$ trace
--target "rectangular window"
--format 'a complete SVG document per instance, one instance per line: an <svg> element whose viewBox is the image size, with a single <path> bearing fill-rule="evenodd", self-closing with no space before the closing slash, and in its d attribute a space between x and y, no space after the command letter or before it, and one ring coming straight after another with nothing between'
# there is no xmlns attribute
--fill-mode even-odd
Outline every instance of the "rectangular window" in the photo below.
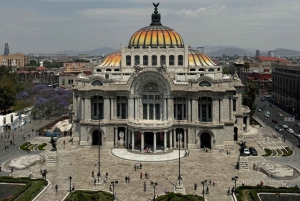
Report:
<svg viewBox="0 0 300 201"><path fill-rule="evenodd" d="M131 56L126 56L126 66L131 66Z"/></svg>
<svg viewBox="0 0 300 201"><path fill-rule="evenodd" d="M127 117L126 112L126 103L122 103L121 108L121 119L126 119L126 115Z"/></svg>
<svg viewBox="0 0 300 201"><path fill-rule="evenodd" d="M179 55L178 58L178 65L183 65L183 55Z"/></svg>
<svg viewBox="0 0 300 201"><path fill-rule="evenodd" d="M153 95L149 95L149 100L153 100L154 96L153 98Z"/></svg>
<svg viewBox="0 0 300 201"><path fill-rule="evenodd" d="M140 59L139 55L135 55L134 58L134 63L135 61L134 65L136 65L140 64Z"/></svg>
<svg viewBox="0 0 300 201"><path fill-rule="evenodd" d="M161 55L160 58L160 65L166 64L166 56L165 55Z"/></svg>
<svg viewBox="0 0 300 201"><path fill-rule="evenodd" d="M183 104L183 119L186 119L186 104Z"/></svg>
<svg viewBox="0 0 300 201"><path fill-rule="evenodd" d="M182 120L183 115L182 112L183 114L182 108L182 104L177 104L178 116L178 120Z"/></svg>
<svg viewBox="0 0 300 201"><path fill-rule="evenodd" d="M198 104L198 120L201 121L201 104Z"/></svg>
<svg viewBox="0 0 300 201"><path fill-rule="evenodd" d="M236 99L233 99L233 111L236 111Z"/></svg>
<svg viewBox="0 0 300 201"><path fill-rule="evenodd" d="M120 104L117 104L117 117L120 117Z"/></svg>
<svg viewBox="0 0 300 201"><path fill-rule="evenodd" d="M160 95L155 95L155 100L160 100Z"/></svg>
<svg viewBox="0 0 300 201"><path fill-rule="evenodd" d="M154 119L154 111L153 104L149 104L149 119Z"/></svg>
<svg viewBox="0 0 300 201"><path fill-rule="evenodd" d="M147 100L148 99L148 95L143 95L143 100Z"/></svg>
<svg viewBox="0 0 300 201"><path fill-rule="evenodd" d="M212 113L211 109L212 109L211 105L208 105L208 118L212 118Z"/></svg>
<svg viewBox="0 0 300 201"><path fill-rule="evenodd" d="M97 111L97 103L94 103L94 109L93 107L94 111L94 115L92 115L97 117L98 116Z"/></svg>
<svg viewBox="0 0 300 201"><path fill-rule="evenodd" d="M203 122L207 121L206 114L207 116L206 105L207 104L202 104L202 121L205 121Z"/></svg>
<svg viewBox="0 0 300 201"><path fill-rule="evenodd" d="M175 61L174 63L174 55L170 55L169 58L169 65L174 65Z"/></svg>
<svg viewBox="0 0 300 201"><path fill-rule="evenodd" d="M147 104L143 104L143 119L147 119Z"/></svg>
<svg viewBox="0 0 300 201"><path fill-rule="evenodd" d="M155 104L155 117L156 115L155 119L158 120L160 119L160 104Z"/></svg>
<svg viewBox="0 0 300 201"><path fill-rule="evenodd" d="M146 66L148 65L148 56L143 56L143 65Z"/></svg>
<svg viewBox="0 0 300 201"><path fill-rule="evenodd" d="M152 57L152 66L157 66L157 57L158 56L154 55Z"/></svg>
<svg viewBox="0 0 300 201"><path fill-rule="evenodd" d="M98 109L97 113L98 111L97 117L98 115L98 120L100 115L100 119L103 119L103 103L98 103Z"/></svg>

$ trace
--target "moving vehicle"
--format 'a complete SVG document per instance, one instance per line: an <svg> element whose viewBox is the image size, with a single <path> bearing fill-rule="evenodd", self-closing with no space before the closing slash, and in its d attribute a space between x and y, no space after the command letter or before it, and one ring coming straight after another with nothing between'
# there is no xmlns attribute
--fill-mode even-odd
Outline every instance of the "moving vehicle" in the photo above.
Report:
<svg viewBox="0 0 300 201"><path fill-rule="evenodd" d="M249 147L249 151L251 155L256 156L257 156L257 150L253 147Z"/></svg>
<svg viewBox="0 0 300 201"><path fill-rule="evenodd" d="M272 119L272 122L276 124L278 123L278 121L274 119Z"/></svg>

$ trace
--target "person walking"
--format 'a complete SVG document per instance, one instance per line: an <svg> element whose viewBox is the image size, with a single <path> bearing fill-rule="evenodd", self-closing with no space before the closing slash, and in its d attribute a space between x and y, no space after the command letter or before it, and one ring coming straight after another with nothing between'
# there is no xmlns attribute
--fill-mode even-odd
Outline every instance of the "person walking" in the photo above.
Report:
<svg viewBox="0 0 300 201"><path fill-rule="evenodd" d="M209 186L207 186L206 190L206 194L209 194Z"/></svg>
<svg viewBox="0 0 300 201"><path fill-rule="evenodd" d="M127 183L128 179L127 175L125 178L125 182Z"/></svg>
<svg viewBox="0 0 300 201"><path fill-rule="evenodd" d="M227 191L227 194L229 197L230 193L230 186Z"/></svg>
<svg viewBox="0 0 300 201"><path fill-rule="evenodd" d="M140 179L142 179L143 174L141 172L140 175Z"/></svg>
<svg viewBox="0 0 300 201"><path fill-rule="evenodd" d="M197 190L197 183L195 183L194 186L194 190Z"/></svg>
<svg viewBox="0 0 300 201"><path fill-rule="evenodd" d="M92 171L92 177L94 177L94 171Z"/></svg>
<svg viewBox="0 0 300 201"><path fill-rule="evenodd" d="M246 185L245 184L243 180L242 182L242 186Z"/></svg>
<svg viewBox="0 0 300 201"><path fill-rule="evenodd" d="M55 186L55 190L57 194L58 187L57 183Z"/></svg>
<svg viewBox="0 0 300 201"><path fill-rule="evenodd" d="M127 177L128 180L128 184L130 181L130 176L128 176L128 179Z"/></svg>

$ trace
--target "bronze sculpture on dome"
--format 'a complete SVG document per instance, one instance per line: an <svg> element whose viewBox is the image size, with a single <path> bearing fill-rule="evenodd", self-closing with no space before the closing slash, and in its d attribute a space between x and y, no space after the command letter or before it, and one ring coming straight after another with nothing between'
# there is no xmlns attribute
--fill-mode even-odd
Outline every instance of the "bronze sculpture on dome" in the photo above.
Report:
<svg viewBox="0 0 300 201"><path fill-rule="evenodd" d="M154 7L155 7L155 11L157 11L157 7L159 6L159 3L155 3L157 4L153 3Z"/></svg>

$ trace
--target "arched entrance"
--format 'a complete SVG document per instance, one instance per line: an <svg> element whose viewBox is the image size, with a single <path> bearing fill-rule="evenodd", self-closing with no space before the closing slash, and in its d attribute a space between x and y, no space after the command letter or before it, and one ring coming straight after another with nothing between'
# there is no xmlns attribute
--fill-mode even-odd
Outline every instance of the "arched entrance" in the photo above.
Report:
<svg viewBox="0 0 300 201"><path fill-rule="evenodd" d="M92 145L100 145L98 144L102 145L102 133L98 130L94 130L92 134Z"/></svg>
<svg viewBox="0 0 300 201"><path fill-rule="evenodd" d="M202 148L206 147L207 148L211 148L211 135L209 133L205 132L201 134L200 138L201 142L200 140L201 144L200 147Z"/></svg>
<svg viewBox="0 0 300 201"><path fill-rule="evenodd" d="M238 139L238 128L236 127L234 127L234 141L237 141Z"/></svg>

